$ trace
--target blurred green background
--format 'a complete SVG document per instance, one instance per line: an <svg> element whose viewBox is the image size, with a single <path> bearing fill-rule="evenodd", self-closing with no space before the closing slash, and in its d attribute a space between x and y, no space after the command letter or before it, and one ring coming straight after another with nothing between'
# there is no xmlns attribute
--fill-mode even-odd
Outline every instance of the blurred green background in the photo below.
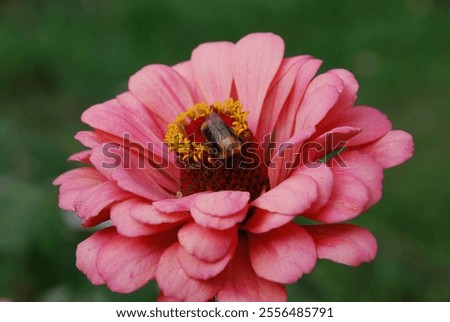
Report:
<svg viewBox="0 0 450 322"><path fill-rule="evenodd" d="M444 0L324 1L307 0L251 1L104 1L94 0L48 1L0 0L0 296L17 301L130 301L155 300L157 291L154 282L130 295L113 294L105 287L92 286L74 265L76 244L92 233L81 228L76 217L57 208L57 189L50 183L61 173L76 166L65 161L67 157L82 148L72 137L76 132L87 128L80 120L81 113L89 106L106 100L125 90L128 77L144 65L152 63L174 64L189 58L191 50L201 42L220 40L236 41L248 32L271 31L284 37L287 48L286 55L311 54L325 61L320 71L338 67L351 70L360 82L359 103L375 106L388 115L395 127L409 131L415 138L415 155L406 165L385 171L384 197L376 206L353 222L370 229L379 241L379 252L375 261L357 268L351 268L320 260L314 272L288 288L290 301L450 301L450 205L449 191L450 57L450 3Z"/></svg>

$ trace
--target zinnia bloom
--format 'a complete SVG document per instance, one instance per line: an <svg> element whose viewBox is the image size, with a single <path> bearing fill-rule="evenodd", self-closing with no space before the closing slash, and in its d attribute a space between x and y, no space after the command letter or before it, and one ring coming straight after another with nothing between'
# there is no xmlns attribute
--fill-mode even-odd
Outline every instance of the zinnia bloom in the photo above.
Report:
<svg viewBox="0 0 450 322"><path fill-rule="evenodd" d="M284 57L284 42L279 36L269 33L254 33L246 36L236 43L216 42L202 44L194 50L190 60L173 66L151 65L145 67L129 78L128 91L106 102L93 106L83 113L82 120L94 130L80 132L74 137L88 148L69 158L87 164L57 177L54 183L60 186L59 207L76 212L87 228L109 220L111 226L98 231L78 245L76 265L94 285L106 284L112 291L124 293L133 292L155 278L161 290L158 301L284 301L287 297L284 284L297 282L304 274L312 271L318 259L326 259L342 264L354 266L373 260L377 251L376 240L368 230L345 222L357 216L378 202L382 194L383 169L401 164L413 155L412 137L404 131L394 130L388 118L374 107L354 106L359 85L350 72L338 68L315 76L322 61L310 56ZM318 224L299 225L301 217L312 219Z"/></svg>

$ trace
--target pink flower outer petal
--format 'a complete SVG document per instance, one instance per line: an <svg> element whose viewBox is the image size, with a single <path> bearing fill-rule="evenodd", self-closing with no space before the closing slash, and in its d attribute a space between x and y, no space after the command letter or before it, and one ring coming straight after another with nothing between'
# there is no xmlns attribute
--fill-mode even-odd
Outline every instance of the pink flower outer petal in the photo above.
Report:
<svg viewBox="0 0 450 322"><path fill-rule="evenodd" d="M283 226L292 220L297 216L295 215L285 215L267 211L259 208L254 208L256 209L250 218L246 221L244 225L240 226L240 229L246 230L252 233L258 234L267 232L273 229Z"/></svg>
<svg viewBox="0 0 450 322"><path fill-rule="evenodd" d="M176 254L178 262L186 274L192 278L203 280L207 280L216 276L222 272L225 268L233 256L237 243L237 239L236 237L223 257L218 260L214 262L209 262L203 261L199 259L193 255L189 254L183 246L178 247L177 254Z"/></svg>
<svg viewBox="0 0 450 322"><path fill-rule="evenodd" d="M242 209L234 215L224 217L212 216L198 209L194 203L191 208L191 213L192 217L196 223L203 227L224 230L231 228L244 220L248 209L248 204Z"/></svg>
<svg viewBox="0 0 450 322"><path fill-rule="evenodd" d="M161 257L158 266L156 273L156 279L161 290L166 296L179 298L184 301L206 301L214 297L221 288L223 284L223 278L222 274L208 280L201 280L190 278L182 269L176 257L178 247L182 246L178 243L175 243L167 249Z"/></svg>
<svg viewBox="0 0 450 322"><path fill-rule="evenodd" d="M71 170L61 175L54 180L53 185L60 185L59 192L59 207L65 210L71 211L75 211L74 203L78 196L85 191L101 183L106 182L106 178L93 168L84 167Z"/></svg>
<svg viewBox="0 0 450 322"><path fill-rule="evenodd" d="M194 75L196 82L201 89L207 102L213 103L230 99L231 88L233 80L231 69L231 55L234 45L229 42L213 42L199 45L192 53L191 59Z"/></svg>
<svg viewBox="0 0 450 322"><path fill-rule="evenodd" d="M359 180L353 176L341 173L334 173L334 183L328 203L315 212L311 212L307 211L303 216L325 223L334 223L352 219L363 212L369 200L369 194L365 185Z"/></svg>
<svg viewBox="0 0 450 322"><path fill-rule="evenodd" d="M231 245L237 241L237 226L226 230L219 230L203 227L192 221L183 226L178 232L178 241L188 253L205 262L215 262L224 257L230 249Z"/></svg>
<svg viewBox="0 0 450 322"><path fill-rule="evenodd" d="M317 59L308 59L297 72L296 79L292 90L280 114L275 126L275 137L279 145L284 142L294 135L295 129L295 122L293 122L296 118L300 104L304 96L306 90L311 80L314 76L322 63L322 61Z"/></svg>
<svg viewBox="0 0 450 322"><path fill-rule="evenodd" d="M240 237L233 259L230 262L226 269L226 277L222 288L217 295L217 300L225 302L231 301L234 302L238 301L255 302L267 302L286 301L287 296L284 285L269 281L257 275L254 271L251 264L248 243L245 237Z"/></svg>
<svg viewBox="0 0 450 322"><path fill-rule="evenodd" d="M358 151L368 154L383 168L389 168L401 164L413 156L414 146L412 137L409 133L399 130L395 130L389 132L384 136L378 140L363 147Z"/></svg>
<svg viewBox="0 0 450 322"><path fill-rule="evenodd" d="M182 76L187 85L189 89L194 102L201 102L205 100L205 99L195 80L191 61L185 61L172 66L172 68L181 76Z"/></svg>
<svg viewBox="0 0 450 322"><path fill-rule="evenodd" d="M182 212L164 213L159 211L152 205L144 201L140 201L135 204L131 209L131 217L144 224L153 225L158 225L168 223L177 223L189 220L191 217L188 211Z"/></svg>
<svg viewBox="0 0 450 322"><path fill-rule="evenodd" d="M105 142L105 138L102 137L99 133L92 131L80 131L75 135L75 139L77 140L86 147L91 148L92 148L97 145L99 145Z"/></svg>
<svg viewBox="0 0 450 322"><path fill-rule="evenodd" d="M264 101L261 114L265 116L260 119L255 135L258 141L263 142L264 135L270 135L275 126L276 122L285 103L294 85L298 70L311 56L297 56L283 59L283 60L279 69L273 80L266 98ZM266 116L270 114L270 118Z"/></svg>
<svg viewBox="0 0 450 322"><path fill-rule="evenodd" d="M138 221L132 217L131 212L134 206L142 203L137 199L129 199L113 206L110 214L111 220L113 224L117 229L118 233L124 236L129 237L136 237L150 235L160 233L168 230L179 224L177 223L163 223L155 225L149 225Z"/></svg>
<svg viewBox="0 0 450 322"><path fill-rule="evenodd" d="M257 128L264 99L271 83L282 62L284 53L284 42L281 37L271 33L253 33L242 38L238 41L233 49L231 60L231 64L233 76L239 99L242 104L249 112L247 120L249 128L255 133Z"/></svg>
<svg viewBox="0 0 450 322"><path fill-rule="evenodd" d="M193 205L201 212L210 216L223 218L222 217L234 216L238 213L242 212L246 207L250 198L250 194L245 191L235 191L230 190L226 191L220 191L207 194L200 195L193 201Z"/></svg>
<svg viewBox="0 0 450 322"><path fill-rule="evenodd" d="M78 244L76 252L76 265L79 270L85 274L92 284L96 285L100 285L105 284L104 280L98 273L96 265L96 259L100 250L102 246L116 235L116 230L112 227L110 227L96 232L88 238Z"/></svg>
<svg viewBox="0 0 450 322"><path fill-rule="evenodd" d="M369 262L375 258L377 251L377 243L375 238L367 229L350 224L332 224L330 225L309 225L304 227L313 238L317 248L318 257L321 259L328 259L335 262L351 266L357 266L364 262Z"/></svg>
<svg viewBox="0 0 450 322"><path fill-rule="evenodd" d="M347 146L351 147L368 143L382 137L391 130L392 126L391 122L386 118L388 117L375 108L364 106L358 106L346 110L333 120L331 122L331 127L349 126L362 129L361 133L350 139Z"/></svg>
<svg viewBox="0 0 450 322"><path fill-rule="evenodd" d="M79 194L74 202L74 207L78 217L83 218L83 226L88 227L100 223L93 218L100 216L103 218L100 222L107 219L100 213L107 207L115 203L134 197L134 195L119 188L112 182L107 181L99 184Z"/></svg>
<svg viewBox="0 0 450 322"><path fill-rule="evenodd" d="M156 274L156 269L160 258L166 248L176 241L176 231L171 231L160 234L142 237L138 237L130 238L117 234L102 246L97 257L96 264L99 274L105 281L107 285L112 291L122 293L130 293L142 287L150 280L155 278Z"/></svg>
<svg viewBox="0 0 450 322"><path fill-rule="evenodd" d="M323 206L329 201L331 194L333 186L333 176L332 172L328 166L325 163L315 162L313 163L309 163L294 170L293 175L302 174L311 177L315 181L317 185L317 189L318 193L317 198L311 205L308 210L308 212L313 212Z"/></svg>
<svg viewBox="0 0 450 322"><path fill-rule="evenodd" d="M202 192L179 198L170 198L153 202L152 204L155 208L157 210L161 212L168 213L190 211L192 205L195 199L199 196L204 194L206 195L211 193L209 192Z"/></svg>
<svg viewBox="0 0 450 322"><path fill-rule="evenodd" d="M301 227L294 223L289 223L281 227L262 234L248 234L249 246L252 266L257 275L271 281L284 284L296 282L305 273L310 273L316 264L316 248L313 240L309 234Z"/></svg>
<svg viewBox="0 0 450 322"><path fill-rule="evenodd" d="M193 105L193 101L188 86L182 77L169 66L155 64L146 66L130 77L128 86L131 93L137 97L151 112L159 117L167 124L171 123L176 117L188 107Z"/></svg>
<svg viewBox="0 0 450 322"><path fill-rule="evenodd" d="M307 210L318 197L318 188L315 180L309 176L298 174L290 177L279 184L278 186L262 195L252 202L251 205L272 212L289 215L295 215L300 214Z"/></svg>
<svg viewBox="0 0 450 322"><path fill-rule="evenodd" d="M90 164L91 150L85 150L76 153L70 156L67 160L70 161L76 161L84 163Z"/></svg>
<svg viewBox="0 0 450 322"><path fill-rule="evenodd" d="M328 112L337 102L344 88L344 83L339 77L332 73L327 72L318 76L310 83L299 108L296 118L295 125L295 134L309 128L314 127L323 119Z"/></svg>
<svg viewBox="0 0 450 322"><path fill-rule="evenodd" d="M365 185L369 193L369 200L364 210L368 209L379 201L382 195L382 190L383 170L376 161L366 154L362 154L357 151L346 151L340 154L340 156L345 163L345 167L341 167L333 158L330 163L333 173L344 173L353 176Z"/></svg>

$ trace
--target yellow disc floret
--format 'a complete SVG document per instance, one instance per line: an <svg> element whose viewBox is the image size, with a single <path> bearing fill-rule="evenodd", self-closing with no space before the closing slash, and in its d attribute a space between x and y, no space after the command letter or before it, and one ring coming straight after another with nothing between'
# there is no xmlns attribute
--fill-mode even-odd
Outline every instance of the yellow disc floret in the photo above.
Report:
<svg viewBox="0 0 450 322"><path fill-rule="evenodd" d="M199 162L203 157L208 155L208 146L201 142L195 142L191 140L196 137L191 135L192 129L188 129L192 123L204 119L213 112L217 113L220 116L225 116L232 120L230 127L234 132L236 136L245 138L249 136L249 131L247 123L247 119L248 111L243 111L243 107L239 101L235 101L231 98L223 102L217 102L211 105L204 102L196 104L180 114L176 118L173 122L168 125L167 131L165 137L165 141L168 145L170 151L175 151L181 160L185 161L189 159L195 162Z"/></svg>

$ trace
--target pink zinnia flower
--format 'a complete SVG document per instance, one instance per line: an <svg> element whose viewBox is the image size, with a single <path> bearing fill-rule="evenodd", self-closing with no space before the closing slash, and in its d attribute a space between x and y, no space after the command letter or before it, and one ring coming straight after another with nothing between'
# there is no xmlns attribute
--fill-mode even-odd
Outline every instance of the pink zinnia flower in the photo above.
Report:
<svg viewBox="0 0 450 322"><path fill-rule="evenodd" d="M284 42L278 35L258 32L244 37L235 44L227 42L204 43L195 49L190 60L171 67L163 65L147 65L130 78L127 92L85 111L81 119L95 130L79 132L76 137L87 149L69 158L88 165L65 173L54 181L60 188L59 206L63 209L76 212L87 228L109 220L112 225L97 232L79 244L76 254L78 267L94 285L106 284L113 291L124 293L132 292L155 278L161 290L158 300L203 301L214 299L221 301L284 301L287 297L284 284L293 283L312 270L319 258L353 266L373 260L378 249L375 239L368 230L345 222L359 215L379 201L382 194L383 169L399 165L413 155L412 137L404 131L394 130L386 116L370 106L354 106L359 85L349 71L337 69L315 76L321 61L310 56L284 57ZM293 221L298 216L313 219L318 225L299 225Z"/></svg>

